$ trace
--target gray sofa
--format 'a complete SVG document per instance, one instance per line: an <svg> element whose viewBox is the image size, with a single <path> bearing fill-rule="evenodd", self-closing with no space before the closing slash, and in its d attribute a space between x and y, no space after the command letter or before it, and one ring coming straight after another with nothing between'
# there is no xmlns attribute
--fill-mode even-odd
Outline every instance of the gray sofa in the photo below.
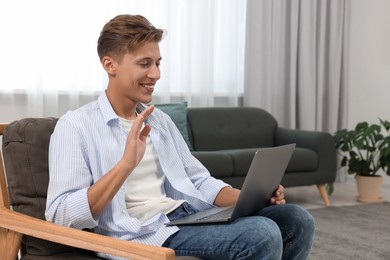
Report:
<svg viewBox="0 0 390 260"><path fill-rule="evenodd" d="M325 184L334 182L336 174L336 152L331 134L324 132L309 131L289 129L279 127L274 117L263 109L247 107L221 108L187 108L187 127L189 139L193 155L207 168L214 177L221 179L235 187L240 188L242 184L256 149L263 147L269 147L292 143L296 143L296 148L288 165L282 184L286 187L312 185L317 185L325 204L330 205L324 188Z"/></svg>

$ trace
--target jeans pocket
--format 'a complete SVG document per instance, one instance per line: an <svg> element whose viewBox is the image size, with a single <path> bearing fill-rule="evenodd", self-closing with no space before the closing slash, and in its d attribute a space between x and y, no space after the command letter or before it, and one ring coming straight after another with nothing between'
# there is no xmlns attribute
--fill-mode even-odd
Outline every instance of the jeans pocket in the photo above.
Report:
<svg viewBox="0 0 390 260"><path fill-rule="evenodd" d="M172 221L186 216L193 214L197 212L197 210L189 204L185 202L184 203L172 212L167 215L167 216L171 222Z"/></svg>
<svg viewBox="0 0 390 260"><path fill-rule="evenodd" d="M197 210L192 206L189 203L185 202L181 205L183 209L183 210L187 212L189 216L190 215L193 214L199 211Z"/></svg>

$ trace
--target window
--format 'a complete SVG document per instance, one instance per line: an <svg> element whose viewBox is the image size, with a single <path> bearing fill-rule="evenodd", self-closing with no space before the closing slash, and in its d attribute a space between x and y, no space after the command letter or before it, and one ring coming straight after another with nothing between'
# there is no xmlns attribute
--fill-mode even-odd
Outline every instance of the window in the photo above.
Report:
<svg viewBox="0 0 390 260"><path fill-rule="evenodd" d="M34 116L50 115L59 116L62 112L80 105L79 101L62 105L62 109L52 107L60 98L52 99L53 95L95 95L106 89L107 77L99 62L96 50L96 43L101 29L108 20L119 14L126 13L143 15L157 27L165 29L168 33L160 45L162 57L161 70L162 76L156 87L156 99L162 102L172 102L175 98L188 101L189 106L213 106L217 97L235 100L243 93L243 74L246 2L241 0L130 0L122 1L82 0L53 1L47 0L3 1L0 5L0 23L2 59L0 66L0 99L4 100L6 95L28 95L28 104L39 108ZM77 100L81 98L68 97L64 99ZM225 105L236 105L234 101ZM15 103L7 106L21 106Z"/></svg>

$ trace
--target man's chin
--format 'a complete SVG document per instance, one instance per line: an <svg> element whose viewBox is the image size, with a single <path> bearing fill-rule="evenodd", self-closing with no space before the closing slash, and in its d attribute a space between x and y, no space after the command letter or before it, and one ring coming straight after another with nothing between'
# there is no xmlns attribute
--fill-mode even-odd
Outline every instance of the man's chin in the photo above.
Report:
<svg viewBox="0 0 390 260"><path fill-rule="evenodd" d="M140 102L141 103L148 104L152 102L152 96L148 97L146 97L141 99Z"/></svg>

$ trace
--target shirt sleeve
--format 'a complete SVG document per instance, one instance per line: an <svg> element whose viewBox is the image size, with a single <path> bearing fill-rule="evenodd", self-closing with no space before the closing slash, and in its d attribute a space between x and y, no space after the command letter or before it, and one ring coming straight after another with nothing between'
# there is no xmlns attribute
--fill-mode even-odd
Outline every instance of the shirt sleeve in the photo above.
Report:
<svg viewBox="0 0 390 260"><path fill-rule="evenodd" d="M79 229L92 228L97 225L97 221L93 217L89 205L87 194L88 189L93 182L91 173L88 168L86 149L83 145L82 137L79 131L68 120L61 118L58 122L52 135L50 140L49 151L49 182L45 215L47 220L62 225Z"/></svg>
<svg viewBox="0 0 390 260"><path fill-rule="evenodd" d="M184 165L186 169L187 174L196 188L210 204L214 204L214 202L221 189L225 187L230 187L230 185L210 175L209 171L200 163L198 159L193 156L189 150L187 146L183 148L189 151L187 152L189 153L183 152L183 159Z"/></svg>

